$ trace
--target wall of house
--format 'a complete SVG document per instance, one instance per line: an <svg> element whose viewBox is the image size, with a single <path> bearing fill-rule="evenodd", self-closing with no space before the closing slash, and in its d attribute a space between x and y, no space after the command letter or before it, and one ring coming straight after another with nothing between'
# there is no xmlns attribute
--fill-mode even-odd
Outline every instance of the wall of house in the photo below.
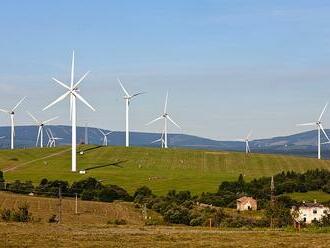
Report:
<svg viewBox="0 0 330 248"><path fill-rule="evenodd" d="M329 212L329 209L325 207L300 207L299 210L299 214L298 221L308 224L312 223L313 220L321 220L322 216L323 216L325 215L325 211Z"/></svg>

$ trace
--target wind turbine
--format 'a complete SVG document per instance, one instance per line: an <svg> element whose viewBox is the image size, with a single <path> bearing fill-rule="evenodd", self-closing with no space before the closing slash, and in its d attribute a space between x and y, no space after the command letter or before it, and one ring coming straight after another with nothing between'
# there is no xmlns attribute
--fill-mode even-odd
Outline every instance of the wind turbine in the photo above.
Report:
<svg viewBox="0 0 330 248"><path fill-rule="evenodd" d="M23 97L11 110L0 109L0 111L6 113L10 115L11 123L11 149L14 149L14 142L15 130L15 126L14 119L15 111L18 107L24 100L27 97Z"/></svg>
<svg viewBox="0 0 330 248"><path fill-rule="evenodd" d="M52 121L58 119L58 117L54 117L50 119L43 121L38 120L38 119L29 112L26 113L36 122L36 124L39 126L38 131L36 143L36 146L38 146L39 139L40 137L40 147L43 148L43 133L45 124L47 124Z"/></svg>
<svg viewBox="0 0 330 248"><path fill-rule="evenodd" d="M91 110L95 111L95 109L77 92L79 92L78 87L80 84L85 78L89 73L89 72L85 73L75 84L74 79L74 50L72 56L71 75L70 86L68 86L55 78L52 78L53 80L65 88L67 91L53 102L44 108L43 110L45 110L49 108L69 96L70 98L70 117L72 124L72 172L76 172L77 168L76 161L76 116L77 115L76 110L76 100L77 98L90 108Z"/></svg>
<svg viewBox="0 0 330 248"><path fill-rule="evenodd" d="M167 112L168 92L167 91L166 98L164 107L164 111L162 115L146 124L147 125L149 125L159 120L164 119L164 148L168 148L167 140L168 140L167 122L168 120L174 124L176 126L181 129L181 127L173 121Z"/></svg>
<svg viewBox="0 0 330 248"><path fill-rule="evenodd" d="M111 134L113 132L111 131L110 131L106 133L104 132L100 129L98 129L99 131L103 136L103 146L107 146L108 145L108 141L107 136Z"/></svg>
<svg viewBox="0 0 330 248"><path fill-rule="evenodd" d="M45 130L47 131L46 132L49 139L47 145L47 147L56 147L56 141L58 140L62 140L63 138L54 137L52 132L49 128Z"/></svg>
<svg viewBox="0 0 330 248"><path fill-rule="evenodd" d="M249 141L252 134L252 131L250 131L246 137L245 139L239 139L238 141L246 142L245 143L245 151L246 155L250 153L251 153L251 151L249 145Z"/></svg>
<svg viewBox="0 0 330 248"><path fill-rule="evenodd" d="M126 107L126 147L129 147L129 107L131 100L135 97L139 95L144 94L144 92L140 92L130 95L123 85L120 79L118 77L117 79L125 95L123 98L124 98Z"/></svg>
<svg viewBox="0 0 330 248"><path fill-rule="evenodd" d="M164 130L161 134L161 137L159 139L155 140L152 142L150 143L154 144L152 143L156 143L160 142L161 144L161 148L164 148L165 143L164 136Z"/></svg>
<svg viewBox="0 0 330 248"><path fill-rule="evenodd" d="M316 127L318 131L318 159L321 159L321 130L328 141L326 143L330 142L330 140L323 127L321 121L324 113L325 113L328 104L327 102L323 109L317 121L308 123L298 124L296 125L299 126L316 126Z"/></svg>

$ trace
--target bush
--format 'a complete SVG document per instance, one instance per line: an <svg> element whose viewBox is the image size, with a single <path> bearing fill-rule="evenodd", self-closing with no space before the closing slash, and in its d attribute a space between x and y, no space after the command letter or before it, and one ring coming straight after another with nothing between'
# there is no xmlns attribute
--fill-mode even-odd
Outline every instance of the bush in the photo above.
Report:
<svg viewBox="0 0 330 248"><path fill-rule="evenodd" d="M57 215L53 214L55 215L53 215L49 218L48 223L58 223L58 219Z"/></svg>
<svg viewBox="0 0 330 248"><path fill-rule="evenodd" d="M111 220L107 221L107 224L120 225L126 225L127 223L127 221L123 219L113 219L115 220Z"/></svg>
<svg viewBox="0 0 330 248"><path fill-rule="evenodd" d="M141 203L142 202L144 198L153 196L152 193L152 192L147 186L143 186L143 187L138 188L135 192L133 196L135 202Z"/></svg>
<svg viewBox="0 0 330 248"><path fill-rule="evenodd" d="M5 221L9 221L11 220L12 212L10 209L6 209L6 208L2 210L0 214L2 220Z"/></svg>
<svg viewBox="0 0 330 248"><path fill-rule="evenodd" d="M164 213L164 220L169 223L190 225L190 219L191 221L189 209L186 208L181 206L177 206L172 208L171 208Z"/></svg>
<svg viewBox="0 0 330 248"><path fill-rule="evenodd" d="M201 226L205 221L203 217L199 216L195 218L190 220L190 226Z"/></svg>
<svg viewBox="0 0 330 248"><path fill-rule="evenodd" d="M96 191L94 190L83 190L82 194L81 195L81 200L85 200L89 201L94 200L94 196L96 196Z"/></svg>
<svg viewBox="0 0 330 248"><path fill-rule="evenodd" d="M14 221L19 222L30 222L28 221L32 220L31 214L29 212L29 205L26 203L22 203L18 208L18 210L13 213L12 218Z"/></svg>
<svg viewBox="0 0 330 248"><path fill-rule="evenodd" d="M115 200L130 200L130 197L126 190L116 185L109 185L111 186L107 186L100 190L98 194L98 198L100 201L111 202Z"/></svg>

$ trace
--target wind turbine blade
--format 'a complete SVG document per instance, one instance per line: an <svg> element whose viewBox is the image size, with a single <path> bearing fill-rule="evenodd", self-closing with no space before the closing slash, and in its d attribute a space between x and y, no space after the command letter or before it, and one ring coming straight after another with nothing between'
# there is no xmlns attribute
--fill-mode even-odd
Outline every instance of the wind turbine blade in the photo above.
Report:
<svg viewBox="0 0 330 248"><path fill-rule="evenodd" d="M73 89L74 75L74 69L75 63L74 65L75 59L75 53L73 49L72 58L71 73L71 77L70 88Z"/></svg>
<svg viewBox="0 0 330 248"><path fill-rule="evenodd" d="M171 119L169 115L167 115L166 119L167 117L169 121L170 119L170 123L171 122L176 126L181 129L181 127Z"/></svg>
<svg viewBox="0 0 330 248"><path fill-rule="evenodd" d="M168 97L168 92L167 90L166 96L164 108L164 113L168 112L167 111L167 107Z"/></svg>
<svg viewBox="0 0 330 248"><path fill-rule="evenodd" d="M62 82L53 77L52 79L59 84L65 88L69 90L70 90L70 87L65 84Z"/></svg>
<svg viewBox="0 0 330 248"><path fill-rule="evenodd" d="M134 94L129 98L133 98L139 95L145 94L147 92L139 92Z"/></svg>
<svg viewBox="0 0 330 248"><path fill-rule="evenodd" d="M2 109L0 109L0 111L6 113L10 113L10 111Z"/></svg>
<svg viewBox="0 0 330 248"><path fill-rule="evenodd" d="M54 117L52 118L51 118L47 120L42 122L42 124L46 124L54 120L58 119L58 117Z"/></svg>
<svg viewBox="0 0 330 248"><path fill-rule="evenodd" d="M323 133L327 139L329 142L330 140L323 127L322 124L318 124L320 125L320 128Z"/></svg>
<svg viewBox="0 0 330 248"><path fill-rule="evenodd" d="M22 98L15 106L12 110L12 111L16 111L14 110L25 100L26 96Z"/></svg>
<svg viewBox="0 0 330 248"><path fill-rule="evenodd" d="M81 96L76 92L74 92L74 95L81 101L86 105L92 110L95 111L95 109Z"/></svg>
<svg viewBox="0 0 330 248"><path fill-rule="evenodd" d="M161 138L156 140L155 140L151 142L151 144L160 142L162 139Z"/></svg>
<svg viewBox="0 0 330 248"><path fill-rule="evenodd" d="M248 134L246 139L249 140L252 134L252 129Z"/></svg>
<svg viewBox="0 0 330 248"><path fill-rule="evenodd" d="M114 132L111 131L105 134L107 136L112 133Z"/></svg>
<svg viewBox="0 0 330 248"><path fill-rule="evenodd" d="M0 139L3 139L7 136L1 136Z"/></svg>
<svg viewBox="0 0 330 248"><path fill-rule="evenodd" d="M153 120L146 124L147 126L165 117L161 116Z"/></svg>
<svg viewBox="0 0 330 248"><path fill-rule="evenodd" d="M50 140L51 137L49 133L49 130L47 129L45 130L48 137Z"/></svg>
<svg viewBox="0 0 330 248"><path fill-rule="evenodd" d="M53 134L50 128L49 130L48 128L49 132L49 133L52 139L54 138Z"/></svg>
<svg viewBox="0 0 330 248"><path fill-rule="evenodd" d="M41 129L43 127L39 126L38 131L36 142L36 148L38 146L38 142L40 137Z"/></svg>
<svg viewBox="0 0 330 248"><path fill-rule="evenodd" d="M119 83L126 96L126 97L130 97L129 93L128 92L123 85L120 79L118 77L117 80Z"/></svg>
<svg viewBox="0 0 330 248"><path fill-rule="evenodd" d="M247 140L247 144L246 142L247 146L247 149L249 154L251 151L249 146L249 142Z"/></svg>
<svg viewBox="0 0 330 248"><path fill-rule="evenodd" d="M100 133L104 136L105 136L105 133L100 129L98 129Z"/></svg>
<svg viewBox="0 0 330 248"><path fill-rule="evenodd" d="M326 110L328 104L327 102L323 109L318 120L319 121L321 121L323 115Z"/></svg>
<svg viewBox="0 0 330 248"><path fill-rule="evenodd" d="M297 124L297 126L312 126L317 124L314 122L309 123Z"/></svg>
<svg viewBox="0 0 330 248"><path fill-rule="evenodd" d="M77 88L79 84L83 81L90 72L91 71L89 71L85 73L78 81L73 87L73 88Z"/></svg>
<svg viewBox="0 0 330 248"><path fill-rule="evenodd" d="M61 101L70 94L70 91L67 91L66 93L62 95L50 104L43 109L43 111L44 111L57 103Z"/></svg>
<svg viewBox="0 0 330 248"><path fill-rule="evenodd" d="M30 112L27 111L27 113L38 125L40 123L37 118L33 116Z"/></svg>

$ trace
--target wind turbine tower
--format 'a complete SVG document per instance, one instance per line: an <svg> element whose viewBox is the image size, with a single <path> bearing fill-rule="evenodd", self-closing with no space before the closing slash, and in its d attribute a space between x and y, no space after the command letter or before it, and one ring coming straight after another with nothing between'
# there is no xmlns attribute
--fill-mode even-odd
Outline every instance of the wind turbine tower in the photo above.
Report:
<svg viewBox="0 0 330 248"><path fill-rule="evenodd" d="M10 115L11 125L11 149L14 149L14 145L15 129L15 124L14 119L15 111L18 107L25 99L27 97L23 97L11 110L0 109L0 111Z"/></svg>
<svg viewBox="0 0 330 248"><path fill-rule="evenodd" d="M164 119L164 148L168 148L168 125L167 121L169 121L179 128L181 129L181 127L172 120L167 111L168 93L167 91L165 102L164 109L164 110L163 114L157 118L153 120L146 124L147 125L149 125L159 120Z"/></svg>
<svg viewBox="0 0 330 248"><path fill-rule="evenodd" d="M318 159L321 159L321 132L323 133L327 140L326 144L330 142L330 140L324 129L322 125L322 120L321 122L324 113L325 113L328 104L327 102L323 109L317 121L311 122L309 123L297 124L297 126L316 126L318 133L317 143L318 145Z"/></svg>
<svg viewBox="0 0 330 248"><path fill-rule="evenodd" d="M129 109L130 103L132 99L139 95L144 94L144 92L140 92L130 95L128 91L126 90L121 81L118 77L117 79L124 93L125 94L123 98L124 98L125 102L126 110L126 137L125 141L126 147L129 147Z"/></svg>
<svg viewBox="0 0 330 248"><path fill-rule="evenodd" d="M72 169L71 167L72 172L76 172L77 168L76 159L76 154L77 150L76 145L77 141L76 140L76 115L77 117L76 108L76 100L77 98L86 105L92 110L95 111L95 109L80 95L78 87L80 84L85 78L89 73L89 72L85 73L75 84L74 79L75 56L74 51L73 50L72 58L71 73L71 75L70 86L69 86L58 80L56 78L52 78L53 80L62 86L66 89L66 92L50 104L43 109L44 110L48 109L49 108L69 96L70 98L70 116L72 128L72 164L71 162Z"/></svg>

